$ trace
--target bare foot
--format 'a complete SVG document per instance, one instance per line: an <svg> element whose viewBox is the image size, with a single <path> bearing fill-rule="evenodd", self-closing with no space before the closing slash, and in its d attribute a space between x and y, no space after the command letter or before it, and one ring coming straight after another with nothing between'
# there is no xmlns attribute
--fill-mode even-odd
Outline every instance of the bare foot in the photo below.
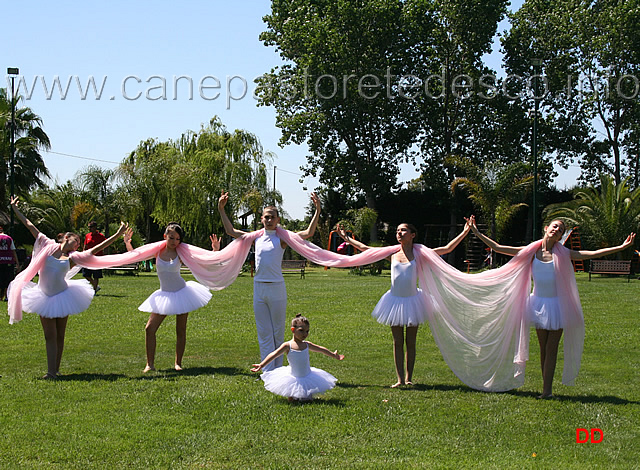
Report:
<svg viewBox="0 0 640 470"><path fill-rule="evenodd" d="M407 387L408 386L413 386L413 385L412 381L408 380L406 382Z"/></svg>
<svg viewBox="0 0 640 470"><path fill-rule="evenodd" d="M555 396L553 394L549 393L550 394L542 394L537 397L539 399L555 399Z"/></svg>
<svg viewBox="0 0 640 470"><path fill-rule="evenodd" d="M44 380L54 380L58 377L54 374L49 373L49 372L42 376L43 381Z"/></svg>
<svg viewBox="0 0 640 470"><path fill-rule="evenodd" d="M397 388L403 385L405 385L404 382L398 381L397 383L391 386L391 388Z"/></svg>
<svg viewBox="0 0 640 470"><path fill-rule="evenodd" d="M183 370L181 366L182 365L175 364L174 368L175 368L176 371L181 371Z"/></svg>
<svg viewBox="0 0 640 470"><path fill-rule="evenodd" d="M143 370L143 373L146 373L150 371L155 371L155 367L147 365Z"/></svg>

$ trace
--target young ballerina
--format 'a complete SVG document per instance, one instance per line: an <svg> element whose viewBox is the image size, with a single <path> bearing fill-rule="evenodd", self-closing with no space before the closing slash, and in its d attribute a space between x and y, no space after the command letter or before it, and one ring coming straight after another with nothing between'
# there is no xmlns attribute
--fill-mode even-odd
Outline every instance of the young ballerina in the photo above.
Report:
<svg viewBox="0 0 640 470"><path fill-rule="evenodd" d="M318 352L341 361L345 358L343 354L338 354L337 350L333 352L324 347L305 341L309 333L310 326L308 319L298 313L291 323L291 330L293 334L292 340L283 344L264 358L260 364L253 364L251 371L258 372L277 358L287 354L289 363L288 367L280 367L274 370L264 372L261 376L266 389L278 395L287 397L289 401L311 401L316 394L321 394L334 387L337 380L334 376L322 370L310 366L309 351Z"/></svg>
<svg viewBox="0 0 640 470"><path fill-rule="evenodd" d="M257 330L261 359L264 359L284 341L284 334L286 319L287 294L281 265L286 243L280 239L276 232L280 218L276 207L270 206L264 208L261 218L265 233L255 240L255 254L256 272L254 278L254 296L253 300L254 314ZM245 233L234 228L224 209L228 201L228 193L223 193L218 202L218 209L227 234L234 238L244 237ZM302 239L309 239L315 232L321 211L320 200L314 192L311 197L315 207L315 213L307 229L297 233ZM270 369L282 366L283 361L280 356L267 368Z"/></svg>
<svg viewBox="0 0 640 470"><path fill-rule="evenodd" d="M213 296L208 288L194 281L184 281L180 274L181 260L176 250L183 239L183 229L176 223L169 223L165 229L164 236L166 243L165 249L157 253L155 261L161 288L154 292L139 306L139 310L151 313L145 328L145 342L147 363L142 373L155 370L156 333L160 326L168 315L174 315L176 319L176 347L174 368L178 371L182 371L182 361L186 344L186 331L189 312L205 306ZM128 251L133 251L131 240L133 232L130 228L125 234L124 239L125 245ZM218 251L220 246L219 241L216 235L211 235L211 239L213 251Z"/></svg>
<svg viewBox="0 0 640 470"><path fill-rule="evenodd" d="M397 226L396 237L402 248L391 256L391 289L383 295L372 312L372 316L380 323L391 327L393 342L395 367L398 381L390 387L394 388L404 385L413 385L412 380L416 355L416 342L419 325L425 322L427 318L427 297L417 286L417 265L413 250L414 242L417 232L416 228L411 224L404 223ZM470 231L470 224L466 223L463 231L445 246L433 250L439 257L454 250ZM370 247L350 237L340 225L339 232L341 237L348 243L360 250L366 250ZM406 370L404 364L405 359L404 348L406 342Z"/></svg>
<svg viewBox="0 0 640 470"><path fill-rule="evenodd" d="M565 362L569 361L567 349L571 348L579 350L575 374L579 365L584 336L584 325L574 273L569 260L583 260L612 254L623 250L633 245L636 233L631 233L621 245L592 251L567 249L559 243L566 229L564 222L557 219L551 221L549 225L544 227L544 234L540 244L531 261L531 270L534 286L529 298L529 320L536 329L540 350L540 358L543 381L543 390L539 398L551 398L553 381L556 366L559 343L565 329L577 338L569 341L576 344L568 345L565 337ZM527 247L517 247L501 245L478 231L473 215L469 221L474 234L494 251L510 256L514 256ZM561 292L559 281L567 282L570 287L569 293Z"/></svg>
<svg viewBox="0 0 640 470"><path fill-rule="evenodd" d="M11 199L11 206L18 218L27 228L36 239L31 265L18 275L11 287L18 288L18 292L10 294L9 310L12 322L20 320L16 316L16 310L39 314L45 338L47 359L47 372L42 378L47 379L54 379L58 377L64 345L68 316L80 313L88 308L94 296L94 289L87 280L70 280L66 278L69 271L75 264L70 258L71 254L80 247L81 241L79 235L69 232L64 234L60 243L46 237L21 212L18 207L18 197ZM112 236L88 251L95 253L107 247L126 231L127 226L122 222L118 231ZM28 282L38 273L39 279L37 284Z"/></svg>

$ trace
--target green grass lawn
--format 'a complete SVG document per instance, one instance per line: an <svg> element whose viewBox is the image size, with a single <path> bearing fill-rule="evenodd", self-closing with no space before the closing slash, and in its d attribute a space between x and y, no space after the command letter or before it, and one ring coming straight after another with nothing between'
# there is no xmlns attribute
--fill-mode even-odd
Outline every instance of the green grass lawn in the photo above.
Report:
<svg viewBox="0 0 640 470"><path fill-rule="evenodd" d="M577 275L587 329L581 372L574 388L561 385L562 362L556 370L555 400L536 400L542 386L536 338L532 331L530 360L523 388L498 394L478 392L463 385L445 365L426 325L418 334L418 352L413 389L390 389L395 380L390 330L370 318L372 308L391 283L387 271L381 276L355 276L345 270L313 268L302 281L295 275L285 275L289 297L288 318L301 312L311 320L310 341L346 354L342 362L314 353L310 363L337 376L338 386L310 404L291 404L267 391L249 368L259 357L252 307L252 279L243 274L232 286L215 294L210 304L190 315L183 372L174 372L175 320L169 317L159 330L155 372L143 375L145 314L136 308L159 285L155 274L107 276L89 310L69 319L60 381L39 380L46 371L44 340L38 316L27 314L19 324L9 325L7 317L0 324L0 468L559 468L638 468L640 449L640 343L638 295L640 281L595 276L590 283L586 274ZM602 443L576 443L576 428L600 428L604 437Z"/></svg>

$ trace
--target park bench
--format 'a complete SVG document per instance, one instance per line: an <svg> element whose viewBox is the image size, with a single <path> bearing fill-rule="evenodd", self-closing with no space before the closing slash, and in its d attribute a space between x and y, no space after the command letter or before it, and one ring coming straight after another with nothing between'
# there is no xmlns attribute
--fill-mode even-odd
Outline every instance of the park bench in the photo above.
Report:
<svg viewBox="0 0 640 470"><path fill-rule="evenodd" d="M138 275L139 267L138 263L130 263L132 264L127 264L115 267L105 268L104 270L105 274L112 274L118 272L122 272L128 274Z"/></svg>
<svg viewBox="0 0 640 470"><path fill-rule="evenodd" d="M590 260L589 281L591 280L591 274L604 274L627 275L629 283L631 275L631 261L617 260L603 260L600 259L596 260Z"/></svg>
<svg viewBox="0 0 640 470"><path fill-rule="evenodd" d="M301 279L305 278L306 259L301 260L282 260L281 268L283 273L292 273L290 272L300 273L300 277Z"/></svg>

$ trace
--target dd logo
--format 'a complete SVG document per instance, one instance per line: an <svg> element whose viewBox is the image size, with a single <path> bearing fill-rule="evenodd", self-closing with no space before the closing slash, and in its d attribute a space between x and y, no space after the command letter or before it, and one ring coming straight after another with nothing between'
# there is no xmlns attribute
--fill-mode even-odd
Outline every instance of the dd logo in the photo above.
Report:
<svg viewBox="0 0 640 470"><path fill-rule="evenodd" d="M594 443L601 443L603 439L603 431L598 428L592 428L588 430L584 428L576 428L576 443L585 443L589 442Z"/></svg>

